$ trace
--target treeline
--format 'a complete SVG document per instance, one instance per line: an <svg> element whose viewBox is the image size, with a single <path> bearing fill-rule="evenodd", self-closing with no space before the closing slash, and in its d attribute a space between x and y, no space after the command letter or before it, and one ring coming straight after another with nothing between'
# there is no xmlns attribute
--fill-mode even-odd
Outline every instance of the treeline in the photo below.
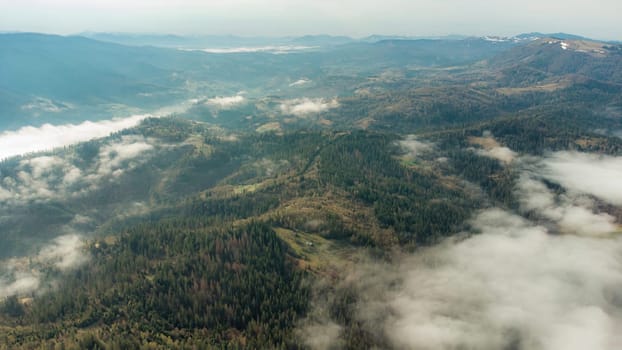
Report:
<svg viewBox="0 0 622 350"><path fill-rule="evenodd" d="M50 347L73 344L73 348L82 348L88 342L90 348L113 349L172 348L297 348L291 333L295 321L307 308L308 290L303 283L304 272L296 270L288 257L288 248L268 225L256 222L234 229L197 229L179 220L166 220L156 224L139 225L121 235L114 244L95 241L89 246L92 262L66 277L59 289L35 300L21 311L12 304L3 305L4 317L12 317L15 323L33 329L27 333L20 327L0 335L0 342L12 347L46 344Z"/></svg>
<svg viewBox="0 0 622 350"><path fill-rule="evenodd" d="M487 131L503 145L516 152L534 155L542 155L548 152L566 150L572 150L615 155L622 153L622 139L605 135L608 131L622 128L622 123L617 118L607 115L605 110L595 111L586 107L572 106L555 106L543 110L522 113L516 116L480 123L456 130L446 131L441 131L432 134L431 139L440 143L440 148L448 150L464 149L473 146L467 141L470 136L480 137Z"/></svg>
<svg viewBox="0 0 622 350"><path fill-rule="evenodd" d="M431 244L446 236L459 231L463 222L477 206L463 191L442 185L434 174L414 170L402 165L396 158L400 153L395 136L384 134L355 131L337 139L320 153L320 180L328 184L344 188L357 199L374 208L374 213L381 224L394 229L401 244Z"/></svg>
<svg viewBox="0 0 622 350"><path fill-rule="evenodd" d="M241 136L237 141L225 140L207 131L194 130L192 125L181 123L179 134L200 136L200 144L182 146L178 153L168 153L165 159L155 159L131 173L137 177L127 183L139 188L139 175L151 169L168 176L168 182L150 178L150 183L165 185L146 189L159 205L144 215L122 219L99 231L111 236L89 243L90 262L62 279L57 289L26 303L18 297L6 299L0 306L0 347L28 347L126 349L157 348L301 348L293 330L298 319L307 312L310 290L306 278L314 278L295 266L290 249L276 234L271 227L284 227L352 245L383 249L396 242L406 248L434 244L445 237L462 231L475 210L488 205L516 207L514 195L516 176L513 167L471 151L470 137L490 131L497 141L520 153L542 154L545 150L574 149L614 154L620 153L620 140L580 130L585 120L574 114L573 123L559 123L575 109L565 109L548 118L537 116L510 118L427 135L436 144L432 152L407 162L402 159L404 151L399 145L400 135L374 131L270 133ZM355 296L340 290L333 304L331 318L344 326L344 344L349 348L384 347L386 343L352 318ZM383 237L389 245L352 224L357 215L344 219L336 206L364 208L376 226L389 233ZM311 203L321 222L312 229L300 212L283 210L285 202L306 198L320 199ZM158 123L169 126L167 120L151 120L147 124L155 134L163 132ZM96 155L97 146L87 144L77 152ZM464 181L477 185L475 194ZM240 191L223 191L220 185ZM261 167L275 167L273 172Z"/></svg>

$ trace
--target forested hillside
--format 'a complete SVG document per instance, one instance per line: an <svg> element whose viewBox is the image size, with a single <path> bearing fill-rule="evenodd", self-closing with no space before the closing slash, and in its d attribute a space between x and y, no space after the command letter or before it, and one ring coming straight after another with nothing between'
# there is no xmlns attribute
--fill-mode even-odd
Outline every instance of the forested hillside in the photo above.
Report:
<svg viewBox="0 0 622 350"><path fill-rule="evenodd" d="M215 64L200 74L243 88L236 80L268 66L307 78L294 81L288 74L260 93L261 76L246 85L259 89L229 97L198 97L184 110L165 117L146 118L138 125L89 141L1 160L0 168L0 349L300 349L425 348L424 344L393 334L400 326L419 327L422 319L409 317L424 310L431 325L440 320L491 327L504 336L481 344L459 333L444 348L542 349L543 336L530 336L529 318L497 319L480 310L456 315L459 311L490 304L477 286L483 283L492 295L507 272L489 265L513 262L520 288L531 288L533 264L549 266L565 278L532 294L571 283L582 289L582 275L566 267L578 246L597 250L591 260L607 259L597 277L609 276L607 267L615 264L622 217L622 201L617 190L622 148L622 105L619 76L621 59L617 46L576 40L547 39L494 46L481 38L457 43L441 41L381 41L377 43L352 43L288 57L269 54L234 55L230 59L149 48L134 55L127 72L161 78L141 81L157 90L184 63ZM620 295L610 282L595 281L598 298L560 298L564 307L591 305L615 320ZM128 48L73 37L72 46L95 45L108 60ZM498 308L535 310L530 302L503 289L511 298ZM256 61L254 65L235 71L214 69ZM109 85L96 86L116 91L118 75L110 75ZM150 52L162 66L142 66ZM546 287L548 270L534 277ZM58 54L53 44L44 50ZM542 264L531 254L542 254Z"/></svg>

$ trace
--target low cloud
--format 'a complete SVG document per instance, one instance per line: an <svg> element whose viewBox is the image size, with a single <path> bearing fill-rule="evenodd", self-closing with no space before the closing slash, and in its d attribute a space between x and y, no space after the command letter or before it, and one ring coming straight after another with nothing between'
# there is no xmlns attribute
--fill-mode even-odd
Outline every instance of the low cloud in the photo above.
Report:
<svg viewBox="0 0 622 350"><path fill-rule="evenodd" d="M261 158L249 165L252 167L254 173L260 176L266 176L271 177L283 173L290 165L289 161L283 159L279 160L275 160L267 158Z"/></svg>
<svg viewBox="0 0 622 350"><path fill-rule="evenodd" d="M41 112L58 113L73 108L72 104L55 101L46 98L38 97L32 101L25 105L20 108L23 110L27 110L32 111L36 113Z"/></svg>
<svg viewBox="0 0 622 350"><path fill-rule="evenodd" d="M321 98L315 99L303 98L298 99L294 99L285 101L280 105L280 109L282 113L288 115L305 116L311 114L315 114L319 113L324 112L330 109L337 108L339 105L337 99L326 100Z"/></svg>
<svg viewBox="0 0 622 350"><path fill-rule="evenodd" d="M616 331L621 325L620 305L616 301L621 295L619 289L622 284L622 241L585 238L570 235L560 236L550 235L546 230L510 213L495 209L480 213L472 223L481 233L464 241L430 250L410 263L414 268L404 272L405 282L399 292L390 296L388 302L395 314L389 318L385 329L397 347L431 348L459 348L499 349L513 347L528 349L616 349L622 345L622 340Z"/></svg>
<svg viewBox="0 0 622 350"><path fill-rule="evenodd" d="M516 153L507 147L503 146L498 147L494 147L489 149L481 149L477 150L478 154L491 158L496 159L504 163L509 163L516 157Z"/></svg>
<svg viewBox="0 0 622 350"><path fill-rule="evenodd" d="M63 200L79 196L84 196L103 187L104 183L118 181L118 177L142 164L153 156L155 148L169 147L152 139L137 135L125 135L118 137L102 140L93 145L91 159L81 159L76 152L59 152L54 155L44 155L20 160L9 172L0 174L0 213L6 208L17 207L35 202L43 202L51 200ZM81 233L91 231L96 222L88 216L76 215L70 222L54 231L59 236L49 242L33 255L0 261L0 299L13 295L27 295L33 293L42 293L55 285L58 273L66 272L88 261L88 255L83 248L84 240ZM146 206L140 203L133 203L119 209L126 215L146 212Z"/></svg>
<svg viewBox="0 0 622 350"><path fill-rule="evenodd" d="M615 233L621 229L613 216L601 212L591 195L616 204L619 181L619 158L560 151L544 158L521 157L513 160L519 175L515 190L523 216L497 208L483 210L472 218L470 231L448 239L436 246L419 250L414 254L399 253L392 256L392 264L372 259L357 263L338 280L336 289L345 295L320 295L314 298L312 310L300 324L299 334L312 349L343 348L349 340L348 326L330 312L350 299L351 321L381 348L412 349L526 349L544 350L565 349L618 349L622 348L622 258L622 236ZM557 182L563 186L558 188L550 182ZM579 177L588 183L579 183ZM616 195L606 195L609 190Z"/></svg>
<svg viewBox="0 0 622 350"><path fill-rule="evenodd" d="M0 270L0 299L14 295L25 295L42 291L42 286L46 285L50 285L51 280L46 280L46 274L42 271L47 271L51 268L61 272L69 271L78 267L88 261L89 256L84 250L84 240L78 233L70 233L57 237L41 249L38 254L29 257L13 258L3 261ZM67 227L68 232L72 229Z"/></svg>
<svg viewBox="0 0 622 350"><path fill-rule="evenodd" d="M99 180L105 177L110 176L118 177L124 172L134 167L137 164L125 164L131 160L135 160L145 152L153 150L154 146L148 142L148 140L141 136L124 136L119 141L105 145L100 149L97 170L89 176L89 180Z"/></svg>
<svg viewBox="0 0 622 350"><path fill-rule="evenodd" d="M387 346L400 349L619 349L622 345L622 337L619 332L622 322L622 243L620 237L605 239L572 235L551 235L545 227L534 224L521 217L499 209L492 209L481 212L473 219L472 226L478 233L466 239L451 239L440 245L400 259L389 267L379 263L359 265L347 279L358 292L358 301L353 308L355 320L377 339L383 339ZM343 334L330 336L331 332L342 332L343 328L322 318L305 322L300 334L308 334L307 344L316 350L342 346Z"/></svg>
<svg viewBox="0 0 622 350"><path fill-rule="evenodd" d="M49 199L63 196L66 194L64 189L78 181L81 177L82 171L69 161L57 156L41 156L33 158L21 160L15 170L15 175L0 177L0 200L8 202L14 202L27 201L33 199Z"/></svg>
<svg viewBox="0 0 622 350"><path fill-rule="evenodd" d="M57 125L45 124L40 127L34 127L30 126L21 128L16 131L7 131L0 133L0 160L19 155L23 155L28 153L48 150L81 142L96 138L107 136L114 132L133 127L137 125L146 118L151 117L151 115L136 115L131 117L108 120L94 122L88 121L78 124L71 124Z"/></svg>
<svg viewBox="0 0 622 350"><path fill-rule="evenodd" d="M434 148L434 144L424 141L419 140L413 135L409 135L403 140L398 141L399 146L407 153L406 156L411 159L414 159L422 154L432 151Z"/></svg>
<svg viewBox="0 0 622 350"><path fill-rule="evenodd" d="M556 182L570 190L577 191L583 193L589 194L615 205L622 205L622 157L617 157L584 153L567 151L554 153L545 158L542 163L543 167L541 171L542 176L552 181Z"/></svg>
<svg viewBox="0 0 622 350"><path fill-rule="evenodd" d="M87 258L81 250L83 246L83 240L81 236L77 234L68 234L56 238L47 246L42 249L38 255L38 259L39 261L52 264L59 269L63 271L77 267L87 261Z"/></svg>
<svg viewBox="0 0 622 350"><path fill-rule="evenodd" d="M18 204L33 200L63 199L69 197L78 196L98 188L102 181L113 181L126 172L141 164L149 158L156 146L165 147L153 140L142 136L127 135L115 140L109 140L101 145L99 152L92 165L80 168L76 164L80 163L80 159L74 159L75 155L70 153L59 156L40 156L21 160L15 168L12 175L6 175L0 174L0 200L7 204Z"/></svg>
<svg viewBox="0 0 622 350"><path fill-rule="evenodd" d="M240 95L234 95L236 96L222 97L216 97L208 99L204 102L208 105L222 109L229 109L242 104L246 102L245 96Z"/></svg>
<svg viewBox="0 0 622 350"><path fill-rule="evenodd" d="M14 272L8 276L0 276L0 300L7 297L15 295L21 295L30 293L38 289L40 285L40 277L38 272L28 271L26 272Z"/></svg>
<svg viewBox="0 0 622 350"><path fill-rule="evenodd" d="M307 325L299 330L298 334L304 341L309 348L314 349L337 349L338 347L340 333L343 331L343 327L332 321L327 321L320 323L315 323L311 322Z"/></svg>
<svg viewBox="0 0 622 350"><path fill-rule="evenodd" d="M208 53L219 54L251 53L262 52L277 54L285 54L293 52L307 50L312 49L315 47L305 46L297 46L284 45L280 46L272 46L250 47L217 48L193 49L179 49L185 51L200 51Z"/></svg>
<svg viewBox="0 0 622 350"><path fill-rule="evenodd" d="M289 87L293 87L305 85L311 82L311 80L304 78L303 78L289 84Z"/></svg>
<svg viewBox="0 0 622 350"><path fill-rule="evenodd" d="M518 181L516 193L521 203L521 208L525 211L552 221L560 226L560 231L578 234L597 235L602 235L609 234L617 230L617 226L615 222L615 218L605 213L596 213L594 204L589 198L578 196L571 196L567 194L555 194L542 182L524 173Z"/></svg>
<svg viewBox="0 0 622 350"><path fill-rule="evenodd" d="M494 137L489 131L484 131L482 137L470 137L469 140L470 143L483 147L473 150L478 154L483 156L495 159L507 164L511 162L516 158L517 154L513 151L507 147L501 145Z"/></svg>

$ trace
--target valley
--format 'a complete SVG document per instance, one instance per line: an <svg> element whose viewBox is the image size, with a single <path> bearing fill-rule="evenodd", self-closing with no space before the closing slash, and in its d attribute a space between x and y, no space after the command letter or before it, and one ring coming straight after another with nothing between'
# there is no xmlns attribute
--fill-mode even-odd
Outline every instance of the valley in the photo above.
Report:
<svg viewBox="0 0 622 350"><path fill-rule="evenodd" d="M618 44L583 39L547 37L501 41L482 38L357 41L334 38L306 38L315 49L276 54L267 52L218 53L155 47L163 38L151 38L147 47L127 46L80 37L0 34L0 100L0 139L50 130L94 136L60 144L50 142L28 152L6 151L0 169L0 348L100 349L237 348L310 349L417 348L548 349L565 344L565 333L551 325L573 326L577 333L602 332L606 350L622 343L615 331L619 325L622 236L622 138L622 50ZM110 127L113 117L143 115L131 123ZM45 49L45 59L32 52Z"/></svg>

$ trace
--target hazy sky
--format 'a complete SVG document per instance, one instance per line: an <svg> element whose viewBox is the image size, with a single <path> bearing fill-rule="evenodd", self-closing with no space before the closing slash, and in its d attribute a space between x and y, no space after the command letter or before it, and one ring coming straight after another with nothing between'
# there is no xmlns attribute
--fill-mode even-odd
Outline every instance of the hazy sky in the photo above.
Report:
<svg viewBox="0 0 622 350"><path fill-rule="evenodd" d="M232 34L250 36L260 35L273 36L312 34L343 34L353 36L365 36L371 34L438 35L457 33L473 35L495 34L509 35L532 31L551 32L568 32L603 39L622 39L622 0L363 0L135 0L0 0L0 31L30 31L65 34L89 31L168 33L187 34Z"/></svg>

